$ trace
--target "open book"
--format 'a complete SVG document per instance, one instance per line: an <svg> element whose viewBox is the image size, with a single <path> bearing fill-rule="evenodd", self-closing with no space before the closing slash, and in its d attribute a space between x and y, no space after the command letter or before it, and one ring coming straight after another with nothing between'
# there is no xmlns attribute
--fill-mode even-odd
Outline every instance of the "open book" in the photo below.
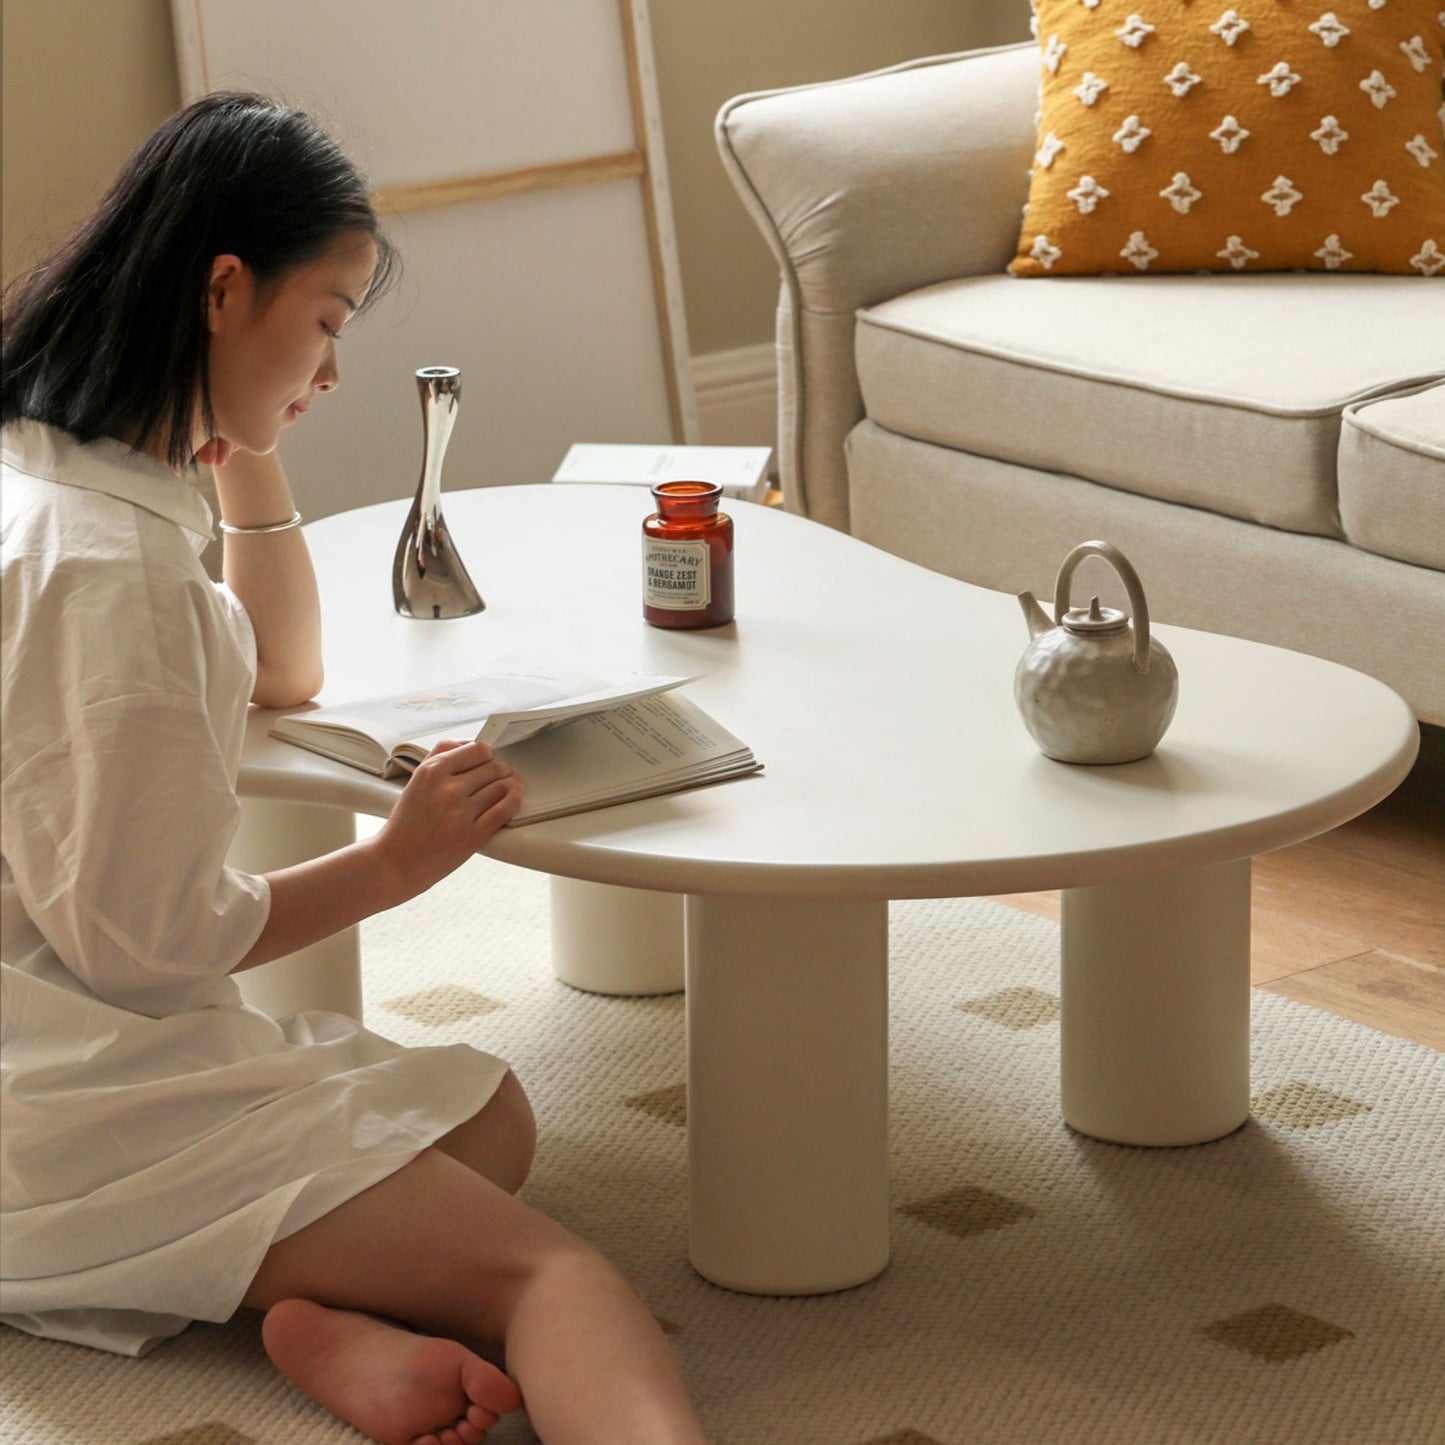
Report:
<svg viewBox="0 0 1445 1445"><path fill-rule="evenodd" d="M670 692L690 678L640 675L611 680L574 673L531 670L502 672L409 694L392 695L280 717L270 735L385 778L408 775L440 741L472 737L488 743L525 779L526 795L512 826L683 789L756 771L761 768L750 749L687 699Z"/></svg>

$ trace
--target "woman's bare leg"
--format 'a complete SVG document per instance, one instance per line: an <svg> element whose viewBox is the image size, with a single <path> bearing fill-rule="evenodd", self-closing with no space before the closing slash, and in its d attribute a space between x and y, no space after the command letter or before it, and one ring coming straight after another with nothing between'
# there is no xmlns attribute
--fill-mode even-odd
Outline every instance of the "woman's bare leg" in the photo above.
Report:
<svg viewBox="0 0 1445 1445"><path fill-rule="evenodd" d="M469 1341L489 1364L481 1367L465 1344L439 1339L423 1339L364 1313L330 1309L311 1300L281 1300L266 1313L262 1336L272 1360L318 1401L353 1420L363 1419L377 1439L406 1438L418 1445L478 1445L498 1417L519 1407L520 1397L514 1384L501 1373L502 1349L478 1340ZM535 1150L536 1130L531 1104L513 1072L509 1069L487 1103L474 1115L436 1141L436 1147L513 1194L527 1177ZM419 1437L406 1425L419 1419L451 1422Z"/></svg>
<svg viewBox="0 0 1445 1445"><path fill-rule="evenodd" d="M672 1353L656 1323L619 1272L585 1243L436 1147L310 1225L272 1246L245 1299L248 1305L269 1310L266 1345L279 1368L321 1403L385 1444L474 1445L506 1382L457 1340L501 1344L509 1373L519 1386L534 1429L548 1445L625 1440L634 1445L704 1441ZM369 1317L366 1336L351 1327L350 1315L335 1316L346 1327L321 1331L302 1317L306 1302ZM435 1346L451 1351L452 1393L444 1403L432 1383L424 1389L408 1383L435 1366ZM427 1340L383 1323L395 1319L440 1338ZM393 1360L383 1386L379 1378L383 1356ZM416 1351L430 1350L422 1370ZM324 1333L326 1349L312 1348Z"/></svg>
<svg viewBox="0 0 1445 1445"><path fill-rule="evenodd" d="M528 1176L536 1148L536 1126L529 1100L513 1072L509 1069L484 1108L437 1140L435 1147L487 1178L510 1194L515 1194Z"/></svg>

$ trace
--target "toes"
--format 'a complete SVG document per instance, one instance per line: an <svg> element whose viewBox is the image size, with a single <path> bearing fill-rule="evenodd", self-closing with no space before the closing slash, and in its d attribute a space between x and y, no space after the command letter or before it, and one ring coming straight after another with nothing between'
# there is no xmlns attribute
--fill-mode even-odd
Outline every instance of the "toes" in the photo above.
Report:
<svg viewBox="0 0 1445 1445"><path fill-rule="evenodd" d="M466 1412L466 1421L472 1425L484 1431L498 1422L498 1415L480 1405L472 1404Z"/></svg>
<svg viewBox="0 0 1445 1445"><path fill-rule="evenodd" d="M477 1356L472 1356L464 1363L461 1383L468 1399L499 1416L520 1408L522 1401L518 1388L508 1376Z"/></svg>
<svg viewBox="0 0 1445 1445"><path fill-rule="evenodd" d="M476 1426L467 1421L461 1421L455 1426L456 1433L463 1445L481 1445L485 1438L485 1429Z"/></svg>

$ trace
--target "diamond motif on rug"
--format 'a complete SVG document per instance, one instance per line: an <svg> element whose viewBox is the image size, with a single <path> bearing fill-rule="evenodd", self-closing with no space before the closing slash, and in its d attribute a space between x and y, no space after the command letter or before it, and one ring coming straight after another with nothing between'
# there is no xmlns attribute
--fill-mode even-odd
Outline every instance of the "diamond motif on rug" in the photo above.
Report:
<svg viewBox="0 0 1445 1445"><path fill-rule="evenodd" d="M966 1186L900 1206L899 1212L960 1238L966 1238L1036 1217L1037 1211L1030 1206L982 1188Z"/></svg>
<svg viewBox="0 0 1445 1445"><path fill-rule="evenodd" d="M415 993L384 1001L381 1006L425 1026L435 1027L474 1019L504 1008L504 1004L456 984L443 984Z"/></svg>
<svg viewBox="0 0 1445 1445"><path fill-rule="evenodd" d="M1060 1014L1060 1001L1057 996L1026 986L1015 986L956 1004L958 1010L970 1013L1014 1031L1023 1031L1058 1020Z"/></svg>
<svg viewBox="0 0 1445 1445"><path fill-rule="evenodd" d="M253 1438L220 1421L211 1420L182 1430L136 1442L136 1445L257 1445Z"/></svg>
<svg viewBox="0 0 1445 1445"><path fill-rule="evenodd" d="M649 1092L627 1096L623 1101L627 1106L667 1123L685 1128L687 1121L687 1092L685 1082Z"/></svg>
<svg viewBox="0 0 1445 1445"><path fill-rule="evenodd" d="M1353 1332L1316 1317L1296 1311L1279 1303L1272 1303L1201 1327L1201 1332L1226 1346L1267 1361L1278 1362L1300 1357L1353 1337Z"/></svg>
<svg viewBox="0 0 1445 1445"><path fill-rule="evenodd" d="M1302 1082L1293 1082L1256 1095L1251 1102L1251 1112L1257 1119L1295 1129L1306 1129L1351 1118L1371 1111L1372 1105Z"/></svg>

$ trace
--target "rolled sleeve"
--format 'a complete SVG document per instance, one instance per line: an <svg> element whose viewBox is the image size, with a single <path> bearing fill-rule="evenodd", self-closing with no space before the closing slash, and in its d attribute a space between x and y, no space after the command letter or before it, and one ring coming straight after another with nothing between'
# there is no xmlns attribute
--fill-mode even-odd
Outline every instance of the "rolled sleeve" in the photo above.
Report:
<svg viewBox="0 0 1445 1445"><path fill-rule="evenodd" d="M5 787L5 851L27 912L69 969L102 1000L156 1017L180 1007L201 1006L235 990L228 972L247 954L264 926L271 902L266 880L227 867L225 859L239 820L239 806L205 705L199 698L156 692L108 699L72 713L70 735L27 760Z"/></svg>

